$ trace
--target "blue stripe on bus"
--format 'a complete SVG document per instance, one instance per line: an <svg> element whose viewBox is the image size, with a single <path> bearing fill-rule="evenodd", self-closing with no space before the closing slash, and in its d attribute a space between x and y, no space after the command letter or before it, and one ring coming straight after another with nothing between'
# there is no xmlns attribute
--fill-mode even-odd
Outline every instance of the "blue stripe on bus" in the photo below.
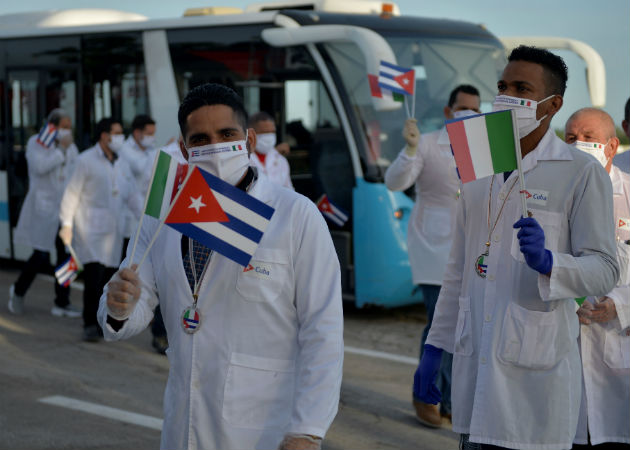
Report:
<svg viewBox="0 0 630 450"><path fill-rule="evenodd" d="M6 202L0 202L0 221L4 221L8 222L9 220L9 214L8 203Z"/></svg>

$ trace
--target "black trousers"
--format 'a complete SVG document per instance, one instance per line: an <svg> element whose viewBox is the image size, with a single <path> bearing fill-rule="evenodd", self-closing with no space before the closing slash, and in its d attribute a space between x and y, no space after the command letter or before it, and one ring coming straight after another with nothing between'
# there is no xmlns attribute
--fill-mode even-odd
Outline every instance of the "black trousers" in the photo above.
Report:
<svg viewBox="0 0 630 450"><path fill-rule="evenodd" d="M36 276L50 261L50 252L38 250L34 250L24 267L15 284L15 294L19 296L24 296L30 287ZM54 304L60 307L66 307L69 303L69 298L70 288L61 286L56 282L54 283L55 293L55 297ZM55 245L57 256L55 268L65 262L70 257L58 235L55 240Z"/></svg>
<svg viewBox="0 0 630 450"><path fill-rule="evenodd" d="M89 263L84 265L83 276L84 282L83 305L83 315L84 327L98 325L97 318L97 314L100 298L107 283L116 272L118 268L107 267L99 263Z"/></svg>
<svg viewBox="0 0 630 450"><path fill-rule="evenodd" d="M154 319L151 327L152 335L155 337L166 337L167 335L160 308L159 304L155 310L154 315Z"/></svg>

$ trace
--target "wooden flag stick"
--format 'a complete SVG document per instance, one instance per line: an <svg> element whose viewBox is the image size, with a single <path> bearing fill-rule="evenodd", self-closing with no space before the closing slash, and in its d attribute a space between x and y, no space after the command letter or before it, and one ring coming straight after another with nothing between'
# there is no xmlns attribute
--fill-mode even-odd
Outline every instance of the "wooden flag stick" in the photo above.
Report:
<svg viewBox="0 0 630 450"><path fill-rule="evenodd" d="M522 217L528 217L526 198L527 193L525 188L524 177L522 169L522 156L521 152L520 139L518 131L518 126L516 118L515 110L510 110L512 121L513 130L514 136L517 165L521 198L522 213Z"/></svg>
<svg viewBox="0 0 630 450"><path fill-rule="evenodd" d="M76 255L76 254L71 244L67 244L66 246L71 256L75 261L77 265L78 270L83 270L83 266Z"/></svg>

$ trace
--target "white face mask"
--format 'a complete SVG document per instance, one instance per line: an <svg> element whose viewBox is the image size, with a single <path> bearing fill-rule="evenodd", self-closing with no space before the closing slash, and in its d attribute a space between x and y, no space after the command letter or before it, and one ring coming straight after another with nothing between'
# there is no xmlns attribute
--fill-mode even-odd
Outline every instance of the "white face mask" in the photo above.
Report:
<svg viewBox="0 0 630 450"><path fill-rule="evenodd" d="M124 135L122 134L117 134L115 135L111 135L111 139L108 145L108 146L112 152L117 153L118 153L124 144Z"/></svg>
<svg viewBox="0 0 630 450"><path fill-rule="evenodd" d="M247 136L245 140L237 141L224 142L216 144L187 148L188 154L188 160L190 164L195 164L226 182L235 186L241 178L249 165L249 157L247 147Z"/></svg>
<svg viewBox="0 0 630 450"><path fill-rule="evenodd" d="M155 136L153 135L146 135L141 139L140 144L145 148L150 148L154 146L155 142Z"/></svg>
<svg viewBox="0 0 630 450"><path fill-rule="evenodd" d="M57 138L59 141L66 140L72 140L72 132L70 129L62 128L58 128L57 131Z"/></svg>
<svg viewBox="0 0 630 450"><path fill-rule="evenodd" d="M275 148L277 140L275 133L263 133L257 135L257 140L256 149L258 153L264 154L268 154L271 150Z"/></svg>
<svg viewBox="0 0 630 450"><path fill-rule="evenodd" d="M579 141L575 141L573 145L578 149L587 153L594 157L601 164L605 167L608 163L608 159L605 154L605 149L608 144L608 142L605 144L590 142Z"/></svg>
<svg viewBox="0 0 630 450"><path fill-rule="evenodd" d="M456 119L468 117L473 116L479 114L479 113L473 110L467 109L465 110L461 110L453 112L453 118Z"/></svg>
<svg viewBox="0 0 630 450"><path fill-rule="evenodd" d="M504 95L497 95L493 104L493 111L512 110L516 111L516 116L520 138L523 138L539 127L541 122L548 116L546 115L539 119L536 118L537 106L556 95L551 95L539 102L532 100Z"/></svg>

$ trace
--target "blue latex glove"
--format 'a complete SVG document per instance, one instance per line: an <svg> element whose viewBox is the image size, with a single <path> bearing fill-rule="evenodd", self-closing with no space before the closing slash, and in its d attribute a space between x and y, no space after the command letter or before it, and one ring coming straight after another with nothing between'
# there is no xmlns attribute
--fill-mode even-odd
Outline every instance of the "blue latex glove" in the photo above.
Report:
<svg viewBox="0 0 630 450"><path fill-rule="evenodd" d="M423 354L419 365L414 375L413 392L414 398L425 403L436 404L440 402L441 398L441 394L435 383L438 371L440 367L442 354L442 349L437 348L429 344L425 344Z"/></svg>
<svg viewBox="0 0 630 450"><path fill-rule="evenodd" d="M514 228L521 228L517 235L518 240L519 238L520 249L528 266L542 274L547 274L551 272L553 261L552 254L549 250L545 249L545 237L543 229L534 218L522 218L513 225Z"/></svg>

